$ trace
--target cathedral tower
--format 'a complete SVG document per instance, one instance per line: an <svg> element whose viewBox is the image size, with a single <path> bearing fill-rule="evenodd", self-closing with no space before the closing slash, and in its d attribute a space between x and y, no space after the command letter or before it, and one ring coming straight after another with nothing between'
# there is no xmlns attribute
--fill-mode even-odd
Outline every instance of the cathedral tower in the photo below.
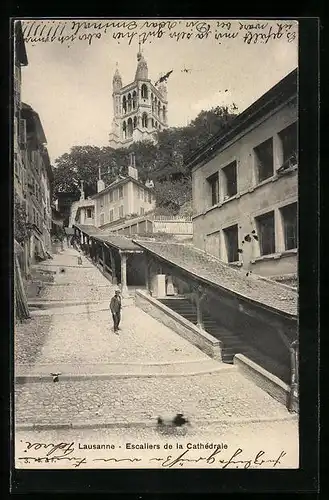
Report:
<svg viewBox="0 0 329 500"><path fill-rule="evenodd" d="M162 83L157 86L153 85L151 81L148 77L148 67L147 62L142 53L140 45L137 55L137 65L134 81L123 87L122 81L117 64L112 83L113 111L112 131L109 136L109 143L110 147L115 148L127 147L134 142L138 141L149 140L156 143L156 138L157 132L167 127L167 91L166 84Z"/></svg>

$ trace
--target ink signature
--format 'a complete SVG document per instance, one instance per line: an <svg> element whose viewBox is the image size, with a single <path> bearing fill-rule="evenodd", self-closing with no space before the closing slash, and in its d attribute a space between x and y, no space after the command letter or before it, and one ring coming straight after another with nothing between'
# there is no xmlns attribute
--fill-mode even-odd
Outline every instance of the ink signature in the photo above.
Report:
<svg viewBox="0 0 329 500"><path fill-rule="evenodd" d="M237 449L228 460L226 459L214 459L223 450L219 449L214 450L208 457L199 456L198 458L186 458L186 457L190 450L186 450L176 458L174 458L169 454L165 459L156 457L149 460L162 462L160 466L170 468L176 465L183 466L184 462L196 462L196 463L204 461L209 465L216 463L222 464L222 469L228 468L228 466L234 464L236 468L249 468L253 465L260 467L266 464L272 464L273 468L280 464L282 458L287 454L282 450L277 458L266 458L263 450L258 451L254 457L243 460L241 456L237 461L237 457L241 455L244 451L240 448Z"/></svg>
<svg viewBox="0 0 329 500"><path fill-rule="evenodd" d="M281 464L281 459L286 455L286 451L281 451L278 455L273 458L269 457L264 450L260 450L250 457L244 453L243 448L238 448L230 455L228 459L223 457L223 449L217 448L208 455L195 457L191 456L191 450L186 450L177 456L169 455L162 457L157 456L148 459L149 462L158 462L161 467L166 468L172 468L176 466L182 467L187 463L203 463L211 466L215 464L218 467L224 469L229 468L242 468L247 469L251 467L256 468L267 466L274 468ZM74 451L74 442L53 444L25 442L27 445L24 451L44 449L49 451L43 456L22 456L17 459L22 460L25 464L36 463L44 464L55 463L62 461L69 461L76 468L83 464L87 464L87 456L81 457L71 456ZM124 458L114 457L98 457L90 460L93 462L102 462L106 463L113 462L117 463L128 462L132 463L143 461L143 457L128 457ZM63 453L59 455L54 454L56 450L61 450Z"/></svg>

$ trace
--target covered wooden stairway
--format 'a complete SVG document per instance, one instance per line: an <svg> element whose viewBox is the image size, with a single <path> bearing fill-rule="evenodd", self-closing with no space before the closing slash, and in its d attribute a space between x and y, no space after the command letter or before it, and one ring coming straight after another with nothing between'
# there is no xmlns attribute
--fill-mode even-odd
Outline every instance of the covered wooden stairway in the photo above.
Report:
<svg viewBox="0 0 329 500"><path fill-rule="evenodd" d="M243 341L238 334L225 328L208 313L203 311L203 329L222 342L222 361L226 363L233 363L233 359L236 354L243 354L253 361L278 377L289 385L290 379L290 372L289 368L276 363L267 356ZM180 296L171 298L157 299L162 303L195 325L197 324L197 310L194 304L184 297Z"/></svg>

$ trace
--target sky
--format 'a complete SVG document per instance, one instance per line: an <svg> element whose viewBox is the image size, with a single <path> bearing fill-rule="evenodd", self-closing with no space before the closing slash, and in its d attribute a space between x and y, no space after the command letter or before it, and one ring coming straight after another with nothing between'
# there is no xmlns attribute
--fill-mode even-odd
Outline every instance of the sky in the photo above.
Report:
<svg viewBox="0 0 329 500"><path fill-rule="evenodd" d="M82 19L74 20L39 20L32 26L32 20L22 20L29 66L22 68L22 100L33 107L41 119L47 140L48 149L52 163L61 155L69 152L72 146L83 145L107 146L112 121L112 80L117 62L124 86L133 81L137 63L138 42L141 41L142 52L148 64L149 76L153 83L164 73L173 70L168 80L168 126L184 126L202 110L221 105L231 105L234 101L240 113L291 71L298 66L298 24L291 20L280 30L276 21L260 21L267 26L258 28L255 20L232 20L230 29L221 26L219 20L196 20L192 28L186 26L186 20L173 20L161 28L145 28L145 20L134 21L136 29L127 28L103 27L107 20L102 20L103 26L83 25ZM44 27L43 37L50 26L54 41L33 39L31 35L38 25L37 38ZM199 40L198 35L204 28L205 23L209 25L210 33ZM190 39L181 38L183 33L190 33ZM59 39L57 34L62 31L66 39ZM236 34L234 38L228 38L224 33ZM218 39L214 35L219 33L224 35ZM248 44L248 36L254 36ZM282 36L275 37L276 32ZM60 28L55 32L56 25Z"/></svg>

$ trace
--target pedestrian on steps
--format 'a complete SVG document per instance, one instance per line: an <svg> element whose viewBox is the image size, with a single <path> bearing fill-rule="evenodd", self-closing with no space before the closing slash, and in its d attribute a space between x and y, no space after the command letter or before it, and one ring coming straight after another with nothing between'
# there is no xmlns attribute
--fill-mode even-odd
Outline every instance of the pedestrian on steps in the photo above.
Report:
<svg viewBox="0 0 329 500"><path fill-rule="evenodd" d="M114 327L114 333L118 334L119 326L121 318L121 298L120 291L118 288L116 291L115 289L115 294L112 298L110 304L110 308L112 315Z"/></svg>

